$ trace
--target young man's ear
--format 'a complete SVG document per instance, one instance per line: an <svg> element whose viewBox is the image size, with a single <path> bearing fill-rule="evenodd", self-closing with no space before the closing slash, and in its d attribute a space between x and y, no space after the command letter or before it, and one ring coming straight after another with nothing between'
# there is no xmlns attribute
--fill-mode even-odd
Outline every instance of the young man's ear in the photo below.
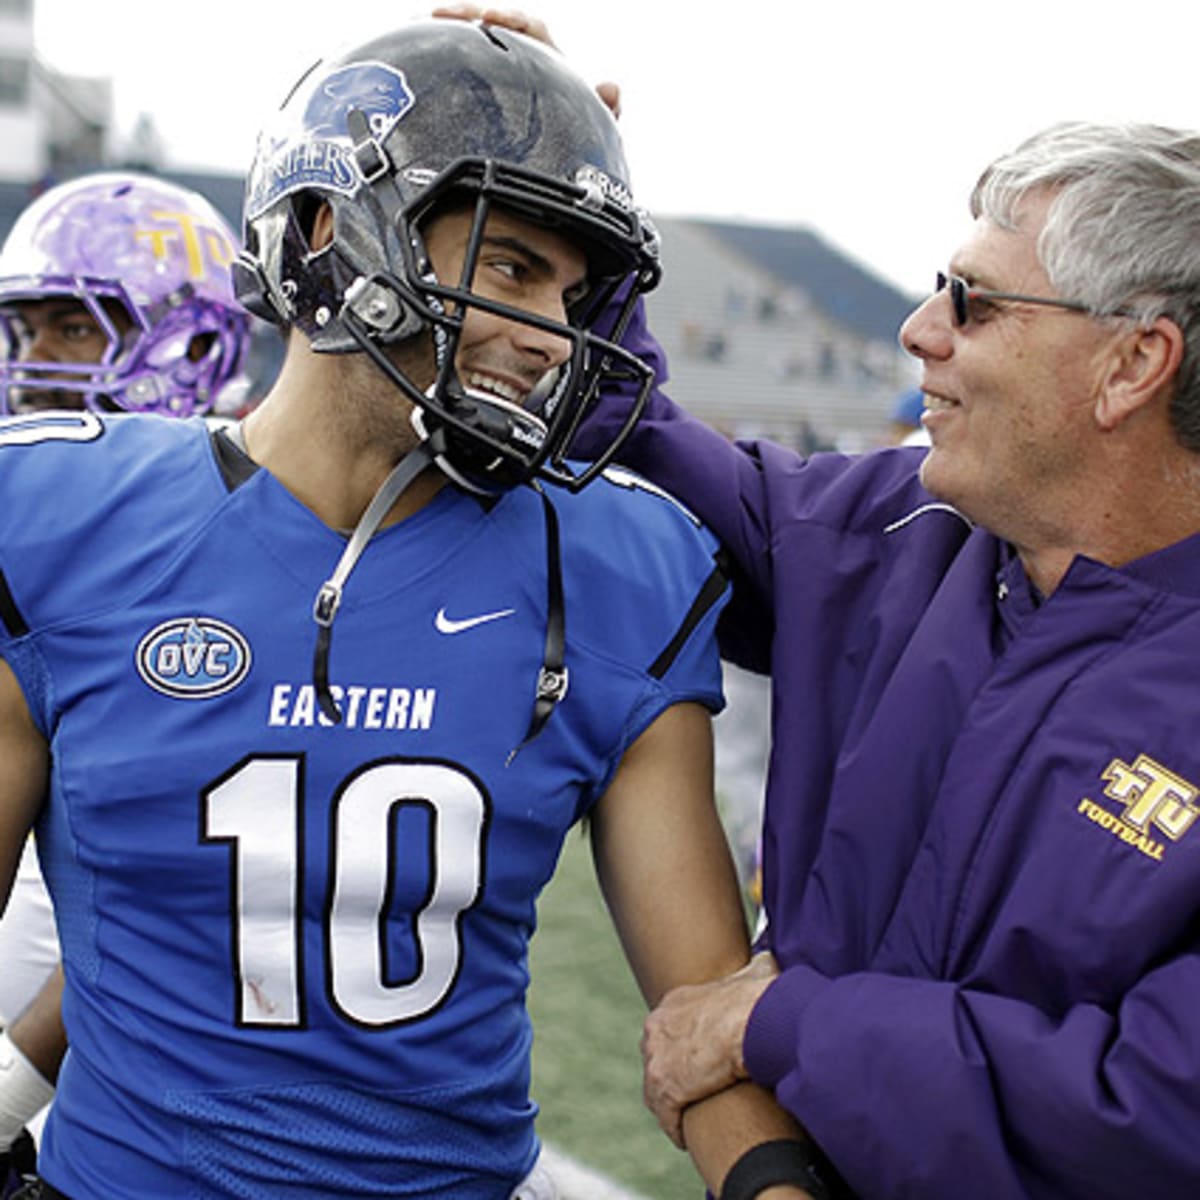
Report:
<svg viewBox="0 0 1200 1200"><path fill-rule="evenodd" d="M318 252L324 249L332 242L334 234L334 218L332 206L327 202L321 202L316 208L311 220L311 231L308 236L309 248L314 252Z"/></svg>
<svg viewBox="0 0 1200 1200"><path fill-rule="evenodd" d="M1140 327L1119 341L1108 376L1096 402L1095 417L1101 429L1111 431L1173 386L1184 352L1184 336L1178 325L1169 317L1161 316L1148 327Z"/></svg>

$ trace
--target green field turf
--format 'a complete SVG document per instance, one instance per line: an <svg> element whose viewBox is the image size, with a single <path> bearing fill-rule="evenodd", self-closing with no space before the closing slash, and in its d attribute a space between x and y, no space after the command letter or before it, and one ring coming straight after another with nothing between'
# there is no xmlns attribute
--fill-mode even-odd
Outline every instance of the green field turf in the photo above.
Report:
<svg viewBox="0 0 1200 1200"><path fill-rule="evenodd" d="M557 873L541 899L539 929L532 942L530 1006L534 1026L533 1093L541 1108L538 1129L541 1137L576 1159L651 1200L701 1200L705 1190L688 1157L669 1142L641 1102L641 1072L638 1045L645 1008L619 946L594 878L589 847L581 832L571 832Z"/></svg>

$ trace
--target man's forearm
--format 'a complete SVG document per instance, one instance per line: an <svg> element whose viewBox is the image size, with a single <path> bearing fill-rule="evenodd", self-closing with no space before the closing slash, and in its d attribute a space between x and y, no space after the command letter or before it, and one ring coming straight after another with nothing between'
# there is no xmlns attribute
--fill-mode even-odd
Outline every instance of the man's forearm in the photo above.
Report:
<svg viewBox="0 0 1200 1200"><path fill-rule="evenodd" d="M67 1040L61 1017L61 1001L65 981L61 964L53 971L35 997L10 1026L8 1032L13 1044L50 1084L56 1083L58 1072L67 1048Z"/></svg>
<svg viewBox="0 0 1200 1200"><path fill-rule="evenodd" d="M751 1082L741 1082L690 1106L683 1112L683 1132L688 1152L713 1196L720 1196L722 1185L730 1169L744 1153L759 1143L782 1138L803 1139L805 1135L800 1125L778 1105L768 1091ZM760 1193L761 1200L808 1200L809 1193L798 1187L778 1185Z"/></svg>

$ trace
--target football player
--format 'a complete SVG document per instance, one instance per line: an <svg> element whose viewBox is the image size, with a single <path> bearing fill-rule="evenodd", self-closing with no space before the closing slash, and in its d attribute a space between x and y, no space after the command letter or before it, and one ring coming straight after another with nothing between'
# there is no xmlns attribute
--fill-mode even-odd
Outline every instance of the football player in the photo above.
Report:
<svg viewBox="0 0 1200 1200"><path fill-rule="evenodd" d="M238 242L222 217L202 195L175 184L131 171L85 175L44 192L19 217L0 252L0 412L19 413L51 408L154 412L180 417L209 411L236 375L246 346L248 317L231 295L230 267Z"/></svg>
<svg viewBox="0 0 1200 1200"><path fill-rule="evenodd" d="M210 203L192 190L137 172L90 174L49 189L25 209L0 251L0 409L9 414L50 409L138 410L179 417L208 411L237 374L249 336L249 317L234 297L229 268L237 248L236 237ZM0 1026L8 1027L24 1011L19 1027L0 1034L0 1177L10 1156L15 1176L27 1168L29 1142L20 1130L48 1102L64 1046L58 1012L62 975L52 976L58 960L58 942L31 840L25 845L7 910L0 920ZM42 1070L34 1069L26 1054L31 1039Z"/></svg>
<svg viewBox="0 0 1200 1200"><path fill-rule="evenodd" d="M633 201L612 114L552 50L490 27L432 20L389 33L305 75L261 138L247 184L244 249L233 270L246 306L291 330L283 370L264 402L235 430L98 413L31 414L0 429L0 878L6 882L34 819L63 942L68 1053L41 1152L44 1196L230 1195L501 1198L554 1196L539 1159L529 1081L526 950L541 893L569 829L588 818L601 883L645 997L743 966L749 952L735 874L712 798L710 711L721 705L714 627L727 592L714 541L673 499L626 474L601 474L628 427L586 465L569 456L573 434L599 388L617 380L645 395L652 372L614 342L638 296L658 280L657 236ZM687 1144L711 1189L747 1147L795 1130L764 1090L740 1085L688 1112ZM614 330L594 325L616 295Z"/></svg>

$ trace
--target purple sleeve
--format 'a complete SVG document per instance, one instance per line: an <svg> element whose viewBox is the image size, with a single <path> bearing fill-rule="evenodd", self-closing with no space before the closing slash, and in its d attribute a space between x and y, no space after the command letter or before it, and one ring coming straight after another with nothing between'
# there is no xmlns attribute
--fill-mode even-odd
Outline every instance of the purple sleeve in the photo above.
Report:
<svg viewBox="0 0 1200 1200"><path fill-rule="evenodd" d="M1193 999L1200 991L1200 958L1191 954L1170 961L1142 980L1114 1014L1092 1005L1077 1005L1056 1019L1020 1001L941 982L866 972L830 979L804 966L791 967L764 993L749 1022L743 1050L750 1073L802 1121L859 1194L901 1200L970 1196L975 1200L1070 1200L1126 1200L1131 1196L1200 1196L1200 1100L1193 1083L1200 1074L1200 1023L1192 1019Z"/></svg>
<svg viewBox="0 0 1200 1200"><path fill-rule="evenodd" d="M654 372L658 386L664 386L668 379L668 367L666 355L661 345L650 331L647 324L644 297L636 303L620 343L644 361ZM628 292L628 287L619 290L596 321L595 333L604 338L610 338ZM625 394L626 403L630 398Z"/></svg>
<svg viewBox="0 0 1200 1200"><path fill-rule="evenodd" d="M792 452L765 444L736 444L674 403L661 389L666 379L666 357L646 324L644 304L639 301L621 344L655 367L656 381L641 419L618 456L620 463L674 494L714 532L732 558L736 596L722 627L722 653L744 665L762 671L772 628L769 603L772 567L769 542L765 471L764 456L800 462ZM595 457L620 428L633 398L618 386L606 391L583 425L572 449L581 458ZM745 645L737 644L750 629L761 633Z"/></svg>

